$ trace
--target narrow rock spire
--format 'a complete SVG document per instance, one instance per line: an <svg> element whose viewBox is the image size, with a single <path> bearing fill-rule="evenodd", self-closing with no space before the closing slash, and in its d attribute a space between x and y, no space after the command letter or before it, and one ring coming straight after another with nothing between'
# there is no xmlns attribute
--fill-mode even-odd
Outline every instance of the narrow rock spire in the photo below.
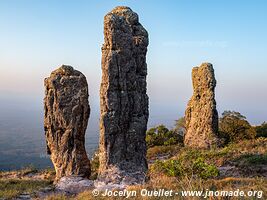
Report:
<svg viewBox="0 0 267 200"><path fill-rule="evenodd" d="M216 109L215 92L216 81L212 64L208 63L204 63L199 67L194 67L192 71L193 95L188 103L185 115L186 125L186 132L184 141L185 145L198 148L209 148L217 145L218 141L217 135L218 131L218 114Z"/></svg>
<svg viewBox="0 0 267 200"><path fill-rule="evenodd" d="M144 178L144 175L147 170L146 149L146 144L145 137L149 112L148 111L148 97L146 93L146 82L147 70L146 57L148 42L148 33L139 22L138 15L128 7L116 7L104 17L104 43L102 47L102 79L100 91L101 119L100 117L100 164L99 177L109 178L110 173L116 173L122 177L128 177L134 178L137 182Z"/></svg>

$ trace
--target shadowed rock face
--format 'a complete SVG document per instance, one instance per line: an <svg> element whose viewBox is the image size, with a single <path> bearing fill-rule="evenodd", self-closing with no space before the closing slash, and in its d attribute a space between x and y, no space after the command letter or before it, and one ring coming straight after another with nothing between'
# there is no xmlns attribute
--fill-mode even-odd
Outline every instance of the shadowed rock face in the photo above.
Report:
<svg viewBox="0 0 267 200"><path fill-rule="evenodd" d="M63 66L51 73L50 77L46 78L44 82L45 88L44 108L45 112L44 121L44 125L48 154L51 154L51 159L54 165L56 172L56 181L64 176L77 175L84 177L90 177L90 163L86 154L85 145L85 133L87 126L90 110L88 99L88 85L85 76L80 72L75 70L70 66Z"/></svg>
<svg viewBox="0 0 267 200"><path fill-rule="evenodd" d="M218 126L218 114L216 108L215 94L214 90L215 90L216 83L213 66L209 63L204 63L199 67L194 67L192 71L192 75L193 89L194 90L193 95L188 103L185 115L186 125L186 131L184 143L188 146L199 148L209 148L212 146L217 145L218 139L217 140Z"/></svg>
<svg viewBox="0 0 267 200"><path fill-rule="evenodd" d="M102 79L100 91L101 116L100 123L100 176L104 177L106 172L115 167L118 174L122 173L123 176L128 173L137 172L144 173L147 169L145 136L147 127L148 115L148 97L146 93L146 78L147 72L146 57L148 42L148 33L139 22L137 14L127 7L117 7L104 17L104 43L102 47Z"/></svg>

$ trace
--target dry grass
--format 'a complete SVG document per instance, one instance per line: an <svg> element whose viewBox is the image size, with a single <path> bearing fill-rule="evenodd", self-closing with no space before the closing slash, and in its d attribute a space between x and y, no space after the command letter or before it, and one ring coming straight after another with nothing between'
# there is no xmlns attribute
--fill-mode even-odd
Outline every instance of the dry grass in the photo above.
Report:
<svg viewBox="0 0 267 200"><path fill-rule="evenodd" d="M143 189L152 190L160 189L173 190L178 192L183 190L188 191L204 191L209 190L216 191L233 191L238 189L241 191L263 191L263 197L260 199L267 199L267 179L263 177L254 177L248 178L250 174L247 174L247 177L238 177L216 178L204 180L195 176L188 175L181 177L170 177L162 173L153 171L150 170L149 174L150 180L145 185L139 186L132 186L127 189L130 190L137 191L137 196L130 198L136 200L145 199L186 199L191 200L204 199L197 197L187 197L187 198L177 195L173 197L141 197L139 192ZM237 144L232 144L224 148L220 148L211 150L196 150L178 146L154 147L148 150L148 159L154 159L158 156L169 154L169 159L182 158L189 161L199 157L204 157L206 162L220 166L228 162L242 162L242 167L246 167L245 165L256 167L258 162L260 164L265 164L266 161L265 156L267 153L267 139L260 138L256 140L249 140L243 141ZM48 179L40 181L24 179L18 180L12 179L12 176L26 177L30 174L36 172L35 169L28 168L21 171L5 172L0 172L0 198L12 198L22 193L22 192L33 193L42 188L50 185L54 175L54 170L43 170L42 173L47 174ZM94 197L91 190L80 193L74 197L66 196L58 194L48 196L46 200L86 200L119 199L125 199L125 197L111 197L107 198L102 196ZM208 198L211 199L219 199L217 200L230 199L220 197L214 198ZM230 200L245 199L241 197L235 197ZM258 199L250 197L249 199Z"/></svg>
<svg viewBox="0 0 267 200"><path fill-rule="evenodd" d="M179 152L182 147L179 143L178 145L162 146L156 146L152 147L147 150L147 158L148 160L152 159L156 159L157 157L167 155L169 157L173 156L174 155Z"/></svg>
<svg viewBox="0 0 267 200"><path fill-rule="evenodd" d="M30 166L20 170L6 171L0 171L0 180L3 179L34 179L35 176L37 180L38 178L49 180L54 180L55 174L55 170L51 168L44 169L42 170L38 170L32 166Z"/></svg>
<svg viewBox="0 0 267 200"><path fill-rule="evenodd" d="M133 190L140 194L140 191L145 188L149 190L160 189L164 189L178 191L204 191L208 190L215 191L234 191L238 189L245 192L250 191L262 191L263 195L261 199L267 199L267 179L263 177L259 178L236 177L232 177L203 180L194 176L186 176L181 178L177 177L170 177L160 173L153 173L150 169L150 180L145 185L139 186L132 186L127 189L129 190ZM155 147L148 149L148 159L154 159L155 157L170 153L173 159L180 157L189 160L199 157L204 157L206 161L217 166L220 166L226 163L236 160L244 155L250 154L255 155L265 155L267 152L267 139L261 138L256 140L246 140L236 144L232 144L224 148L219 148L211 150L196 150L178 146L179 147L169 146ZM108 199L125 199L125 197L111 198L99 197L95 197L92 195L92 191L85 191L74 198L79 200ZM204 199L199 197L183 197L179 196L171 197L142 197L140 195L130 198L135 200L144 199L187 199L191 200L198 199ZM241 197L233 197L230 199L258 199L255 197L251 197L247 198ZM210 197L209 199L219 199L217 200L229 199L229 197L218 197L214 198Z"/></svg>
<svg viewBox="0 0 267 200"><path fill-rule="evenodd" d="M54 179L55 173L53 169L49 169L39 170L31 166L30 166L23 169L15 171L10 171L0 172L0 199L12 199L19 196L20 194L24 193L32 195L37 191L48 186L52 186L52 183Z"/></svg>
<svg viewBox="0 0 267 200"><path fill-rule="evenodd" d="M160 199L164 200L175 199L184 199L188 200L201 199L205 199L198 197L182 197L178 195L171 197L143 197L139 194L142 189L153 190L161 189L172 190L178 192L183 190L188 191L192 190L201 191L211 190L228 191L234 191L238 189L246 192L251 190L258 191L263 191L264 196L260 199L267 199L267 180L262 178L236 178L230 177L223 179L217 180L213 179L206 181L199 179L193 179L190 177L184 177L183 179L179 179L172 177L168 177L162 174L158 175L152 176L150 181L146 184L141 186L132 186L127 189L130 190L137 191L137 196L132 197L128 199L138 200L142 199L147 200L153 200ZM104 197L102 196L94 197L91 190L89 190L79 194L79 195L71 199L80 200L97 200L114 199L118 200L125 199L125 197ZM225 197L218 197L216 198L209 198L212 199L219 199L217 200L230 199ZM239 197L233 197L232 200L240 200L245 198ZM48 199L51 200L61 200L65 199L61 197L61 198ZM249 200L254 198L250 197Z"/></svg>
<svg viewBox="0 0 267 200"><path fill-rule="evenodd" d="M74 199L72 200L76 199L74 197L70 197L62 194L55 194L57 195L53 194L55 195L50 195L45 198L45 200L63 200Z"/></svg>
<svg viewBox="0 0 267 200"><path fill-rule="evenodd" d="M51 185L51 182L47 180L27 180L11 179L7 179L5 180L1 179L0 182L0 200L1 198L6 199L10 199L14 198L23 193L32 194L40 189L48 186Z"/></svg>

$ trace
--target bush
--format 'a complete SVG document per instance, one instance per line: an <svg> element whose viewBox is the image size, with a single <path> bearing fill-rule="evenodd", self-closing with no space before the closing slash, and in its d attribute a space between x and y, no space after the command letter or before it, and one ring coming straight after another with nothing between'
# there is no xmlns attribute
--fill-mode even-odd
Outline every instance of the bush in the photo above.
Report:
<svg viewBox="0 0 267 200"><path fill-rule="evenodd" d="M256 133L255 130L249 123L246 119L246 117L242 115L238 112L232 111L224 111L219 121L219 133L220 137L224 139L226 144L229 143L234 142L238 142L245 139L251 139L255 138Z"/></svg>
<svg viewBox="0 0 267 200"><path fill-rule="evenodd" d="M182 165L179 160L170 160L172 159L165 161L159 161L158 159L154 165L154 170L162 172L169 176L173 176L175 177L179 176L183 176L184 174Z"/></svg>
<svg viewBox="0 0 267 200"><path fill-rule="evenodd" d="M214 165L210 165L206 163L205 163L203 158L198 158L193 164L193 170L194 174L197 174L200 178L205 179L207 179L213 177L217 177L219 174L219 172L218 168Z"/></svg>
<svg viewBox="0 0 267 200"><path fill-rule="evenodd" d="M186 126L185 118L183 117L182 117L177 120L175 120L175 124L174 131L180 135L184 136L183 135L185 134Z"/></svg>
<svg viewBox="0 0 267 200"><path fill-rule="evenodd" d="M255 127L256 133L256 138L263 137L267 138L267 124L265 121L262 125L258 126Z"/></svg>
<svg viewBox="0 0 267 200"><path fill-rule="evenodd" d="M172 130L170 130L163 125L159 125L159 126L149 129L146 134L146 138L147 146L150 147L157 146L161 146L165 145L165 146L178 144L183 142L183 137L174 131Z"/></svg>
<svg viewBox="0 0 267 200"><path fill-rule="evenodd" d="M192 176L193 175L203 179L206 179L216 177L219 175L219 171L215 165L213 165L206 163L202 157L198 157L200 158L189 160L191 159L185 159L181 158L175 159L171 159L164 161L159 161L159 160L154 163L151 169L155 172L160 172L165 174L169 176L176 177Z"/></svg>

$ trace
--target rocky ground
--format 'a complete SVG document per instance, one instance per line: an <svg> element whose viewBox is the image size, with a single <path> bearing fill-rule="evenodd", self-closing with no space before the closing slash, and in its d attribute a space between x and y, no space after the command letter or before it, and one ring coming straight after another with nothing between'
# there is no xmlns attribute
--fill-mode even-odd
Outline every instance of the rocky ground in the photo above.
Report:
<svg viewBox="0 0 267 200"><path fill-rule="evenodd" d="M97 189L101 190L118 188L119 189L139 190L142 188L160 188L160 187L172 189L181 189L185 188L190 189L198 189L198 190L210 188L224 189L239 188L245 190L261 190L265 192L264 198L266 199L267 181L267 139L260 138L256 140L248 140L222 148L211 150L206 150L196 151L179 145L171 146L153 147L149 149L147 155L149 162L149 179L142 185L127 186L127 181L123 183L104 183L100 181L84 179L80 177L64 177L57 185L53 185L53 181L56 173L51 169L39 170L32 168L28 168L18 171L0 172L0 199L91 199L96 199L92 194L93 189ZM200 178L196 175L190 176L186 175L182 175L174 177L164 173L165 171L155 170L159 162L166 162L177 159L181 160L184 155L185 159L184 164L186 169L187 164L193 162L193 157L205 157L205 162L215 165L219 171L219 176L215 177L211 177L206 179Z"/></svg>

